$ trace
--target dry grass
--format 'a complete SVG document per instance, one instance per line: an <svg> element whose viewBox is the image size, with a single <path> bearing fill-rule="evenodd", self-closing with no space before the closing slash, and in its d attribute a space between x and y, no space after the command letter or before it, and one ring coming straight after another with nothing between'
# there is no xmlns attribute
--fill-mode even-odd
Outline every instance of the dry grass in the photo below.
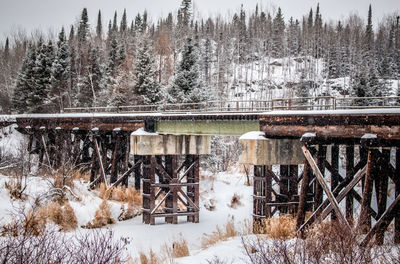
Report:
<svg viewBox="0 0 400 264"><path fill-rule="evenodd" d="M240 202L241 196L236 193L235 193L232 198L230 204L228 206L234 209L238 208L237 207L242 205L241 200Z"/></svg>
<svg viewBox="0 0 400 264"><path fill-rule="evenodd" d="M142 197L140 193L141 192L137 190L133 187L129 187L127 188L124 186L112 187L107 189L106 185L103 183L100 184L99 192L99 196L101 199L118 201L119 202L125 202L132 205L136 205L141 206L142 202Z"/></svg>
<svg viewBox="0 0 400 264"><path fill-rule="evenodd" d="M63 173L59 172L55 173L51 176L54 178L54 186L57 188L62 188L65 186L67 186L73 189L74 185L73 181L74 179L72 175L65 174L67 175L63 175Z"/></svg>
<svg viewBox="0 0 400 264"><path fill-rule="evenodd" d="M284 240L292 238L295 236L296 228L296 219L294 218L290 215L285 215L275 218L271 218L265 219L262 226L259 231L261 231L259 233L265 234L274 239L282 239Z"/></svg>
<svg viewBox="0 0 400 264"><path fill-rule="evenodd" d="M212 233L208 235L204 235L201 240L201 246L204 250L205 249L222 241L226 241L228 238L236 236L238 233L235 226L234 221L231 219L229 219L222 229L218 226L217 225L217 230Z"/></svg>
<svg viewBox="0 0 400 264"><path fill-rule="evenodd" d="M160 264L162 263L157 256L153 251L151 248L148 255L147 256L144 252L140 252L139 255L140 260L140 264Z"/></svg>
<svg viewBox="0 0 400 264"><path fill-rule="evenodd" d="M171 260L175 258L180 258L185 257L190 255L190 252L187 243L186 239L181 235L178 238L171 243L165 244L162 248L163 261L166 262L167 260Z"/></svg>
<svg viewBox="0 0 400 264"><path fill-rule="evenodd" d="M62 231L69 231L75 229L77 226L77 219L75 214L72 208L68 202L67 202L62 205L57 202L51 202L45 206L41 207L37 212L38 219L45 223L50 221L59 226Z"/></svg>
<svg viewBox="0 0 400 264"><path fill-rule="evenodd" d="M60 228L60 231L69 231L75 229L77 226L77 219L75 214L72 208L69 203L61 204L56 202L52 202L43 206L38 206L28 210L26 214L24 213L23 223L22 230L19 230L35 236L39 236L45 231L47 223L52 222ZM3 231L11 230L15 227L15 223L13 222L3 228Z"/></svg>
<svg viewBox="0 0 400 264"><path fill-rule="evenodd" d="M11 179L6 182L5 183L5 188L9 191L11 199L21 200L25 200L26 196L24 193L25 188L23 188L21 182L16 179Z"/></svg>
<svg viewBox="0 0 400 264"><path fill-rule="evenodd" d="M85 225L81 227L91 229L96 228L100 228L106 226L106 225L115 223L115 221L111 216L110 206L107 201L108 200L103 200L103 201L100 205L98 210L95 213L95 218L90 222L86 225Z"/></svg>

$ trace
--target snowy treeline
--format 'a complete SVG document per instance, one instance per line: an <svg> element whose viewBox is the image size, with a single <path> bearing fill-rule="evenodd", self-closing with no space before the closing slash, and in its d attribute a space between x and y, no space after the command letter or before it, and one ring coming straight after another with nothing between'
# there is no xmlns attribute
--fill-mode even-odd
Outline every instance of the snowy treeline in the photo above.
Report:
<svg viewBox="0 0 400 264"><path fill-rule="evenodd" d="M257 6L249 13L242 8L232 16L224 19L221 15L207 18L195 17L193 13L191 0L183 0L177 14L170 13L154 22L149 21L147 13L139 14L131 21L124 10L121 20L116 15L104 26L100 11L96 23L89 22L86 8L82 11L80 21L73 25L62 29L56 37L38 33L30 37L18 32L6 40L0 49L0 112L57 112L66 107L111 106L164 103L199 102L206 100L264 99L281 96L305 96L330 93L331 89L318 89L335 83L336 94L358 96L377 96L393 94L392 82L400 77L400 27L399 14L387 15L379 25L372 25L372 10L371 5L365 20L354 14L342 21L324 21L319 5L301 18L285 18L280 8L276 10L262 10ZM343 80L339 86L332 79Z"/></svg>

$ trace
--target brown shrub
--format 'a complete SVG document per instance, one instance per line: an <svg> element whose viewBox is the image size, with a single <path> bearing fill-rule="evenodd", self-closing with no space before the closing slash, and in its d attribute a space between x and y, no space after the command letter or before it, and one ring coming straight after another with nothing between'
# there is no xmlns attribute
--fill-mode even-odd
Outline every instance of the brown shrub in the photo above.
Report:
<svg viewBox="0 0 400 264"><path fill-rule="evenodd" d="M230 207L234 209L238 208L237 207L242 205L241 200L240 202L241 196L235 193L232 198L230 203L229 206Z"/></svg>
<svg viewBox="0 0 400 264"><path fill-rule="evenodd" d="M44 225L50 221L59 226L61 231L69 231L75 229L77 226L77 219L75 214L72 208L68 202L63 205L57 202L52 202L48 204L39 208L35 213L37 216L38 221Z"/></svg>
<svg viewBox="0 0 400 264"><path fill-rule="evenodd" d="M71 173L74 180L83 180L85 182L89 182L90 180L90 172L89 170L85 170L79 169L81 170L75 170Z"/></svg>
<svg viewBox="0 0 400 264"><path fill-rule="evenodd" d="M174 258L178 258L185 257L190 255L190 252L188 247L187 242L181 234L178 239L174 240L172 243L166 244L162 247L162 251L164 256L164 263L168 260L172 260Z"/></svg>
<svg viewBox="0 0 400 264"><path fill-rule="evenodd" d="M39 212L41 211L30 210L27 214L25 220L24 218L23 228L24 232L25 232L34 236L38 236L42 234L44 231L46 227L46 218Z"/></svg>
<svg viewBox="0 0 400 264"><path fill-rule="evenodd" d="M233 219L229 219L222 229L218 226L217 225L217 230L208 235L204 235L201 240L201 246L204 250L205 249L217 243L222 241L226 241L228 238L236 236L238 233L235 226Z"/></svg>
<svg viewBox="0 0 400 264"><path fill-rule="evenodd" d="M111 188L107 189L107 186L103 183L101 183L99 189L99 198L104 199L102 200L107 200L111 199L112 191L112 189Z"/></svg>
<svg viewBox="0 0 400 264"><path fill-rule="evenodd" d="M64 186L68 186L71 188L75 187L74 186L73 179L74 181L73 175L65 174L64 174L59 171L59 172L53 174L52 176L54 179L54 187L59 188L63 188Z"/></svg>
<svg viewBox="0 0 400 264"><path fill-rule="evenodd" d="M127 220L142 214L142 211L140 207L135 206L131 204L128 204L128 208L126 210L124 203L121 207L121 213L118 218L119 221L122 221Z"/></svg>
<svg viewBox="0 0 400 264"><path fill-rule="evenodd" d="M95 213L95 218L85 226L81 226L84 228L92 229L93 228L100 228L109 224L113 224L115 222L113 218L111 216L110 206L107 201L108 200L103 200L103 201L100 205L98 210Z"/></svg>
<svg viewBox="0 0 400 264"><path fill-rule="evenodd" d="M76 216L73 209L69 203L68 201L65 205L64 203L63 214L63 219L62 230L64 231L68 231L72 230L76 228L78 223Z"/></svg>
<svg viewBox="0 0 400 264"><path fill-rule="evenodd" d="M153 251L154 250L150 249L148 257L144 252L140 252L139 254L140 258L140 264L160 264L161 262L157 256Z"/></svg>
<svg viewBox="0 0 400 264"><path fill-rule="evenodd" d="M265 234L274 239L289 239L295 237L296 227L296 220L290 215L284 215L279 217L273 218L269 218L259 223L256 222L254 226L254 233Z"/></svg>
<svg viewBox="0 0 400 264"><path fill-rule="evenodd" d="M24 188L21 183L21 182L16 179L10 179L9 181L5 182L5 187L9 192L12 199L20 200L24 200L26 199L26 195L24 193L26 186Z"/></svg>

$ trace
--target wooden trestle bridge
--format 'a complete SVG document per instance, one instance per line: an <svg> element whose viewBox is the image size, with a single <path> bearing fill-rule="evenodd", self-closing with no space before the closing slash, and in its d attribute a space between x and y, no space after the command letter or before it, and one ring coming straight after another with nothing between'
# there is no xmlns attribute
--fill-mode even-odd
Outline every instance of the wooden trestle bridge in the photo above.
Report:
<svg viewBox="0 0 400 264"><path fill-rule="evenodd" d="M349 228L356 225L366 233L364 244L375 236L378 243L383 243L384 235L390 223L394 221L395 242L400 243L400 110L397 97L381 98L350 98L351 102L329 97L317 98L279 99L274 101L224 102L215 102L196 104L152 106L121 108L66 109L65 112L80 111L77 113L16 115L3 122L3 126L15 122L19 131L29 137L28 152L39 154L39 163L59 168L68 156L77 165L86 164L91 172L89 188L104 181L109 187L128 183L128 177L135 177L135 188L143 190L143 222L155 225L155 218L164 218L167 223L178 223L178 217L185 216L189 222L199 222L199 157L209 152L209 136L214 135L242 135L250 131L261 131L263 138L248 138L243 140L245 156L241 162L254 164L253 220L257 222L279 213L296 214L298 231L303 231L307 227L330 216ZM369 107L356 106L360 101L368 103ZM306 211L311 211L313 215L305 221ZM396 188L390 196L389 185Z"/></svg>

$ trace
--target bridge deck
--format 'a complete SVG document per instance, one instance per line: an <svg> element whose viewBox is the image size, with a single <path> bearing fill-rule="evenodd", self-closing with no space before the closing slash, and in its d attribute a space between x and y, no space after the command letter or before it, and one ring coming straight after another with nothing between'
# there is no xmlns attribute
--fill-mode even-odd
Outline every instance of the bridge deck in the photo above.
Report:
<svg viewBox="0 0 400 264"><path fill-rule="evenodd" d="M366 133L373 133L382 138L393 139L400 139L400 109L382 108L378 109L336 110L290 111L282 111L239 113L220 112L216 113L205 112L201 113L110 113L34 114L10 116L3 119L5 124L16 123L20 129L28 128L37 129L41 128L52 129L59 128L69 130L76 128L80 130L89 130L95 128L107 131L118 129L125 131L133 131L141 127L167 134L202 134L225 135L238 135L258 128L271 137L299 137L307 132L315 132L320 137L360 138Z"/></svg>

